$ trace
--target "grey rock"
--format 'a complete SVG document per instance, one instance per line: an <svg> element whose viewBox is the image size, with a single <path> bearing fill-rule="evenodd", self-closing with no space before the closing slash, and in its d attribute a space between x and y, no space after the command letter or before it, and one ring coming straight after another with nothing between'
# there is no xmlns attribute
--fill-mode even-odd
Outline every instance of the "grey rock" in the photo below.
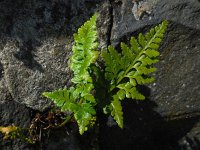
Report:
<svg viewBox="0 0 200 150"><path fill-rule="evenodd" d="M131 0L126 0L128 1L121 1L121 3L117 2L113 3L113 22L112 33L111 38L112 44L116 45L123 36L129 35L136 31L138 31L142 29L143 28L154 25L159 23L164 19L181 24L187 27L195 29L200 29L200 24L199 22L200 18L199 13L200 9L200 5L199 1L195 0L187 1L189 0L171 0L173 1L163 0L158 1L156 0L156 4L151 4L154 3L150 0L149 1L148 5L149 4L152 8L150 16L148 15L144 16L140 21L136 20L133 13L132 14L132 9L134 5Z"/></svg>
<svg viewBox="0 0 200 150"><path fill-rule="evenodd" d="M42 92L46 91L50 91L70 85L69 79L71 78L71 73L67 66L73 40L73 33L76 32L77 28L85 22L96 10L99 1L87 1L83 0L73 2L69 1L38 1L26 2L24 3L20 1L16 2L12 6L12 1L1 1L1 12L0 17L2 18L0 26L3 32L1 34L1 44L0 55L1 67L4 71L4 82L14 100L33 109L43 111L50 106L50 102L41 96ZM103 31L106 35L107 30ZM18 14L14 13L16 10ZM13 9L6 9L11 8Z"/></svg>
<svg viewBox="0 0 200 150"><path fill-rule="evenodd" d="M12 96L17 102L25 104L29 107L34 109L43 110L47 108L50 103L41 96L42 92L49 90L53 90L55 88L60 88L67 83L68 70L66 66L67 62L67 57L66 59L67 50L64 51L64 47L58 44L55 39L50 39L44 42L41 47L37 47L37 52L34 52L27 48L18 46L17 42L13 41L8 41L1 53L1 60L4 70L5 82ZM66 41L58 41L63 43Z"/></svg>
<svg viewBox="0 0 200 150"><path fill-rule="evenodd" d="M145 1L132 1L134 5L132 9L132 12L136 20L139 20L146 14L150 15L152 11L156 4L159 0L149 0Z"/></svg>
<svg viewBox="0 0 200 150"><path fill-rule="evenodd" d="M106 1L100 6L99 11L99 16L97 22L98 38L99 38L98 40L100 44L99 47L102 49L106 49L107 47L110 43L110 38L112 23L112 10L111 3L108 1Z"/></svg>
<svg viewBox="0 0 200 150"><path fill-rule="evenodd" d="M200 95L200 82L199 78L200 74L199 70L200 66L200 62L198 61L200 57L200 30L191 29L187 27L180 25L171 25L168 30L169 31L167 35L165 40L165 44L162 45L160 49L161 54L160 59L160 63L157 64L158 70L156 74L156 82L150 86L151 90L151 99L155 101L159 107L156 108L159 113L163 116L178 116L183 115L183 117L198 116L200 115L200 109L199 105L200 103L199 99Z"/></svg>

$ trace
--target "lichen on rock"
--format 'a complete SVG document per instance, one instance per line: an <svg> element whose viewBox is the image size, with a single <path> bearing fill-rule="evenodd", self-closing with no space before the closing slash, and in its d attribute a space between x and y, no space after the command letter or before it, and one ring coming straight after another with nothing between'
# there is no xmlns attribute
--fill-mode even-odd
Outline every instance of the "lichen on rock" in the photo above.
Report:
<svg viewBox="0 0 200 150"><path fill-rule="evenodd" d="M134 0L132 1L134 5L133 4L132 11L132 12L136 20L138 20L142 19L143 15L146 14L150 15L152 11L156 4L159 0Z"/></svg>

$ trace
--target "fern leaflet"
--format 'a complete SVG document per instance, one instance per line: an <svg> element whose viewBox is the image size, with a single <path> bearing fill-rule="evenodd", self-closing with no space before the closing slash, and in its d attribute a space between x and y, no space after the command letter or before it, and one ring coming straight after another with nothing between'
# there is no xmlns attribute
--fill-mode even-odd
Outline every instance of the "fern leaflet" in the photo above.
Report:
<svg viewBox="0 0 200 150"><path fill-rule="evenodd" d="M76 84L81 83L81 84L84 83L92 82L92 79L89 74L88 69L91 64L95 62L98 56L98 52L94 50L98 47L98 42L96 42L97 37L96 24L96 20L97 16L96 13L93 17L82 26L78 29L78 33L74 35L75 44L72 49L73 53L70 60L70 67L74 73L74 76L71 81Z"/></svg>
<svg viewBox="0 0 200 150"><path fill-rule="evenodd" d="M122 110L121 101L119 101L118 96L114 95L113 98L114 99L111 103L109 108L111 109L111 116L113 116L117 123L118 123L119 127L123 128L123 114Z"/></svg>

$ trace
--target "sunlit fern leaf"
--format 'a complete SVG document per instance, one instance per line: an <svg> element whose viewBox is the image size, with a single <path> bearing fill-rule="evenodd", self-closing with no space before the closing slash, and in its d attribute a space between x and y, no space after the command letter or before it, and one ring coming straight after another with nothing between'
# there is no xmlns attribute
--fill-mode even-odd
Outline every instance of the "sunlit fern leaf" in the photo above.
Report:
<svg viewBox="0 0 200 150"><path fill-rule="evenodd" d="M73 53L70 59L70 67L75 75L71 80L75 85L68 90L67 89L52 91L54 92L44 92L43 95L48 98L49 98L54 102L56 106L60 107L61 111L65 112L66 111L71 111L77 121L79 128L80 134L87 130L88 126L91 126L95 121L95 115L96 113L94 107L96 103L95 99L92 93L93 89L94 89L93 80L89 73L90 67L96 60L98 56L98 51L97 53L96 49L98 45L98 42L96 42L97 38L97 34L96 25L97 14L95 14L82 26L78 29L78 33L74 35L75 43L72 48Z"/></svg>
<svg viewBox="0 0 200 150"><path fill-rule="evenodd" d="M77 84L80 83L85 83L92 82L92 79L89 74L88 69L91 64L95 62L98 56L98 51L97 53L96 49L98 45L98 42L96 42L97 38L96 21L97 16L96 13L93 17L78 29L78 33L74 35L75 44L72 49L73 53L70 60L70 67L72 70L74 74L74 77L72 78L72 82Z"/></svg>
<svg viewBox="0 0 200 150"><path fill-rule="evenodd" d="M121 68L120 69L124 71L124 67L125 68L131 64L131 61L129 60L133 60L136 56L137 54L136 50L134 53L133 50L129 48L129 46L122 42L121 45L122 53L123 57L120 59L123 59L119 62L121 62L120 66L121 64Z"/></svg>
<svg viewBox="0 0 200 150"><path fill-rule="evenodd" d="M73 112L75 108L76 102L75 104L75 99L72 93L73 93L74 89L73 90L61 89L60 90L56 90L52 92L44 92L43 95L44 96L51 99L54 103L56 106L60 107L60 108L63 112L67 110L71 111Z"/></svg>
<svg viewBox="0 0 200 150"><path fill-rule="evenodd" d="M118 53L112 46L112 49L109 48L108 51L103 50L102 52L102 56L105 62L105 76L107 80L111 80L111 87L110 91L111 91L115 88L119 88L118 87L119 84L123 83L125 78L129 80L124 82L129 82L133 83L133 80L135 80L136 84L144 84L151 83L154 79L155 78L149 76L149 74L153 73L157 69L150 66L158 61L157 57L159 56L158 48L161 41L165 32L168 23L167 21L163 21L162 23L154 28L152 28L149 33L148 31L145 35L139 34L138 39L132 37L130 41L130 47L124 43L121 43L121 47L122 53ZM138 94L137 92L134 94Z"/></svg>
<svg viewBox="0 0 200 150"><path fill-rule="evenodd" d="M94 103L96 102L94 97L91 93L91 92L94 87L92 83L89 83L85 84L77 84L75 89L73 93L73 95L79 98L83 98L85 100L89 102Z"/></svg>
<svg viewBox="0 0 200 150"><path fill-rule="evenodd" d="M121 55L111 46L109 46L108 49L109 52L108 52L104 50L103 50L101 54L102 54L102 56L106 61L105 60L105 65L107 66L105 69L106 73L105 76L106 80L113 82L116 82L114 81L118 75L119 71L121 70L121 66L120 64L121 60L119 59L121 59Z"/></svg>
<svg viewBox="0 0 200 150"><path fill-rule="evenodd" d="M74 112L74 116L77 121L79 127L79 131L81 135L82 134L86 131L88 130L88 126L92 126L94 123L96 119L95 114L96 116L96 114L95 110L91 104L87 103L82 103L84 104L79 105L79 107L75 113Z"/></svg>
<svg viewBox="0 0 200 150"><path fill-rule="evenodd" d="M142 47L143 49L147 43L146 39L145 38L141 32L138 37L138 41L139 43Z"/></svg>
<svg viewBox="0 0 200 150"><path fill-rule="evenodd" d="M74 114L74 116L79 126L80 135L81 134L83 134L88 128L87 126L94 124L95 120L95 113L96 115L95 109L94 109L92 104L88 103L82 103L80 104L75 102L74 96L73 95L75 95L76 98L75 91L69 91L66 89L62 89L64 90L59 90L52 92L44 92L43 95L50 99L54 102L56 106L60 107L63 112L68 111L66 110L73 112Z"/></svg>
<svg viewBox="0 0 200 150"><path fill-rule="evenodd" d="M117 93L118 98L121 100L123 100L125 97L134 99L143 100L146 98L140 93L139 92L137 89L132 83L128 82L127 83L123 83L118 85L117 87L120 89Z"/></svg>
<svg viewBox="0 0 200 150"><path fill-rule="evenodd" d="M106 105L104 108L104 113L109 113L109 111L120 127L123 127L123 117L122 108L120 100L122 100L125 98L130 98L140 100L144 100L145 96L138 91L136 85L141 84L139 85L150 83L154 81L154 78L149 75L157 70L152 65L158 62L158 58L159 54L158 49L163 37L166 30L168 24L166 20L159 25L152 29L144 35L140 33L137 39L132 37L130 41L130 47L124 43L121 43L121 47L122 53L118 53L113 47L108 47L108 51L102 50L102 57L105 62L105 77L111 84L109 93L116 91L116 93L113 97L113 100L110 105Z"/></svg>
<svg viewBox="0 0 200 150"><path fill-rule="evenodd" d="M134 37L131 37L130 44L131 47L130 48L133 53L138 54L140 52L141 48L137 41L138 40Z"/></svg>
<svg viewBox="0 0 200 150"><path fill-rule="evenodd" d="M121 129L122 127L123 129L123 115L122 106L120 100L119 100L117 95L114 95L113 98L113 100L110 105L111 115L112 117L113 115L113 117Z"/></svg>

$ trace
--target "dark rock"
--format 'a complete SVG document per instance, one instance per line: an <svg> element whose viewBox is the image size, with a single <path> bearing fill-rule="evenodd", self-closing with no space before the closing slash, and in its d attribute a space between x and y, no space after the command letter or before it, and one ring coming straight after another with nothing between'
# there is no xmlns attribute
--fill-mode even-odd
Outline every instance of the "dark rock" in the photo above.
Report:
<svg viewBox="0 0 200 150"><path fill-rule="evenodd" d="M156 82L150 86L152 95L151 99L155 101L159 107L156 108L159 113L163 116L178 116L183 115L183 117L199 116L200 112L199 106L200 102L198 99L200 96L200 82L199 77L200 73L198 68L200 68L200 62L198 61L200 57L200 30L191 29L182 25L173 23L168 30L169 31L166 37L165 44L162 45L160 49L161 54L160 59L160 63L157 64L158 70L156 74Z"/></svg>
<svg viewBox="0 0 200 150"><path fill-rule="evenodd" d="M0 64L0 80L3 76L3 67L1 63Z"/></svg>
<svg viewBox="0 0 200 150"><path fill-rule="evenodd" d="M108 127L105 123L107 118L106 117L101 121L100 128L100 135L99 139L100 143L100 149L109 149L116 150L127 149L150 150L148 149L161 150L179 150L185 147L184 143L184 138L190 133L194 126L197 126L193 133L190 137L192 140L194 135L197 136L199 131L198 127L197 123L199 121L199 117L183 118L171 120L164 119L158 112L152 109L158 105L154 102L149 100L140 102L134 102L130 100L123 103L124 117L124 129L121 129L117 126Z"/></svg>
<svg viewBox="0 0 200 150"><path fill-rule="evenodd" d="M1 117L0 122L0 126L15 125L20 127L25 128L29 125L31 117L30 112L30 110L23 105L15 102L6 90L5 88L3 92L0 88L0 90L3 94L4 92L4 97L3 97L5 101L4 102L0 101L0 111ZM2 150L6 150L17 149L22 150L20 149L26 150L30 150L34 149L33 145L28 144L21 141L17 139L18 140L12 141L2 141L2 136L0 136L1 139L0 146Z"/></svg>
<svg viewBox="0 0 200 150"><path fill-rule="evenodd" d="M200 3L196 0L190 0L192 1L184 0L181 1L177 0L170 1L166 0L142 0L148 2L148 6L151 8L151 12L150 16L145 16L141 18L138 22L135 18L133 12L132 14L132 9L134 5L131 0L123 1L119 0L114 2L113 3L113 23L111 39L112 43L115 45L120 41L122 37L142 29L146 27L154 25L159 23L163 20L166 19L175 23L184 25L184 26L195 29L200 29L200 25L199 23L200 17L199 12L200 14Z"/></svg>
<svg viewBox="0 0 200 150"><path fill-rule="evenodd" d="M17 41L8 41L4 48L1 52L1 61L3 65L5 78L5 82L11 94L15 99L14 100L24 104L29 107L40 110L45 110L49 105L51 103L44 99L41 95L43 91L52 90L56 88L60 88L67 83L67 76L70 76L68 69L66 68L67 60L66 56L67 52L66 49L64 52L64 40L60 40L56 42L52 42L49 38L49 41L45 41L43 47L38 47L37 52L32 51L24 46L19 46ZM58 44L58 42L63 42L63 45Z"/></svg>
<svg viewBox="0 0 200 150"><path fill-rule="evenodd" d="M70 150L79 150L83 149L83 146L78 143L80 142L76 139L78 138L77 135L78 131L76 130L70 132L69 133L66 129L64 133L62 128L61 130L54 131L49 138L49 141L46 147L47 150L57 150L59 148L61 150L65 150L67 146L67 149Z"/></svg>
<svg viewBox="0 0 200 150"><path fill-rule="evenodd" d="M200 125L198 122L192 129L192 130L187 133L186 136L183 137L179 142L180 146L181 144L182 149L191 150L196 150L200 149Z"/></svg>

